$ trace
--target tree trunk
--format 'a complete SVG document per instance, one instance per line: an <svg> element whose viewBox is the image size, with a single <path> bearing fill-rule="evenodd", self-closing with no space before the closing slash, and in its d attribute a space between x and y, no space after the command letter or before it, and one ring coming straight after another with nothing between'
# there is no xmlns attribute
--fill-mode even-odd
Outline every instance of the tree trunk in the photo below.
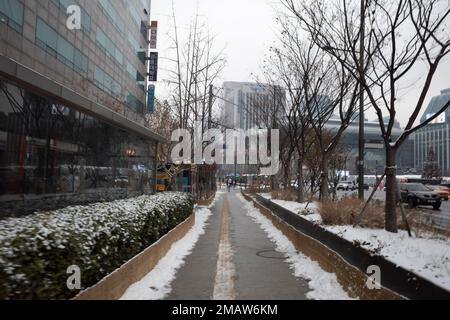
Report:
<svg viewBox="0 0 450 320"><path fill-rule="evenodd" d="M284 168L284 176L283 180L285 188L286 189L291 189L290 178L290 172L289 165L285 165Z"/></svg>
<svg viewBox="0 0 450 320"><path fill-rule="evenodd" d="M398 233L397 218L396 212L397 200L397 193L396 186L397 188L396 175L396 150L388 147L386 151L386 193L385 216L385 230L394 233Z"/></svg>
<svg viewBox="0 0 450 320"><path fill-rule="evenodd" d="M328 164L328 159L326 155L323 155L321 165L321 171L322 173L321 180L320 197L322 202L324 202L328 201L330 197L329 193L329 189Z"/></svg>
<svg viewBox="0 0 450 320"><path fill-rule="evenodd" d="M298 179L297 184L298 182L297 191L297 202L302 203L306 202L305 201L304 190L304 186L303 167L303 159L300 157L299 156L298 163Z"/></svg>

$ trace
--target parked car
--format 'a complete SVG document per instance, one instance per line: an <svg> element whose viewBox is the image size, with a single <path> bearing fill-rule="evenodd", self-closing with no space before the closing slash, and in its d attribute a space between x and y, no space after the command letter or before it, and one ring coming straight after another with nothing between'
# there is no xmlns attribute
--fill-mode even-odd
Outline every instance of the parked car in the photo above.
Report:
<svg viewBox="0 0 450 320"><path fill-rule="evenodd" d="M434 185L427 185L427 187L440 195L442 201L448 201L449 199L449 195L450 189L446 187Z"/></svg>
<svg viewBox="0 0 450 320"><path fill-rule="evenodd" d="M400 189L401 201L404 203L408 203L409 208L414 208L420 205L432 206L435 210L439 210L441 206L442 202L440 195L422 184L414 183L406 183L400 185Z"/></svg>
<svg viewBox="0 0 450 320"><path fill-rule="evenodd" d="M337 187L336 189L339 191L341 190L344 191L352 191L357 189L355 185L351 182L340 182Z"/></svg>
<svg viewBox="0 0 450 320"><path fill-rule="evenodd" d="M363 186L364 190L368 190L367 191L369 190L369 185L366 183L364 183ZM355 189L359 189L359 185L357 185L356 184Z"/></svg>

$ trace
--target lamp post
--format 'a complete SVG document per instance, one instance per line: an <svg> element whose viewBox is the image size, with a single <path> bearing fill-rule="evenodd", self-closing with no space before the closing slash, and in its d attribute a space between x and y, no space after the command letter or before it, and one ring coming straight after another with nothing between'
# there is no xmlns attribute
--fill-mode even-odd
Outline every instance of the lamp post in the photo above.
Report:
<svg viewBox="0 0 450 320"><path fill-rule="evenodd" d="M360 78L359 109L359 146L358 169L358 176L359 174L358 183L358 195L359 199L364 200L364 177L365 139L365 126L364 103L364 89L362 84L364 80L364 54L365 32L365 0L361 0L361 19L360 42L360 47L359 66Z"/></svg>

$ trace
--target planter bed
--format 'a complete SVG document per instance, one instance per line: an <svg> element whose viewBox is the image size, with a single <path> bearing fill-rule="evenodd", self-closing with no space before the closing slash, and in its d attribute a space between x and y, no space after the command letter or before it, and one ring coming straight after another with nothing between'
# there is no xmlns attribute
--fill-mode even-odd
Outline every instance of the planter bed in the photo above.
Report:
<svg viewBox="0 0 450 320"><path fill-rule="evenodd" d="M81 291L68 290L66 283L68 278L67 267L77 265L81 271L81 289L89 288L153 244L192 215L194 201L190 194L168 192L151 196L145 196L106 203L98 203L85 206L76 206L49 212L41 212L22 218L10 218L0 222L0 299L71 299Z"/></svg>

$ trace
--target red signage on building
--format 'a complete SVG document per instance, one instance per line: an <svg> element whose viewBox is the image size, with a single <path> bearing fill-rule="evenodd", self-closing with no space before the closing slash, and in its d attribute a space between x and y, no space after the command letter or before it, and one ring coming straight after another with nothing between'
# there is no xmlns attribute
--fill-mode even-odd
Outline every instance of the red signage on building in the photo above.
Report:
<svg viewBox="0 0 450 320"><path fill-rule="evenodd" d="M152 21L150 27L150 49L156 49L157 47L157 32L158 22L156 21Z"/></svg>

